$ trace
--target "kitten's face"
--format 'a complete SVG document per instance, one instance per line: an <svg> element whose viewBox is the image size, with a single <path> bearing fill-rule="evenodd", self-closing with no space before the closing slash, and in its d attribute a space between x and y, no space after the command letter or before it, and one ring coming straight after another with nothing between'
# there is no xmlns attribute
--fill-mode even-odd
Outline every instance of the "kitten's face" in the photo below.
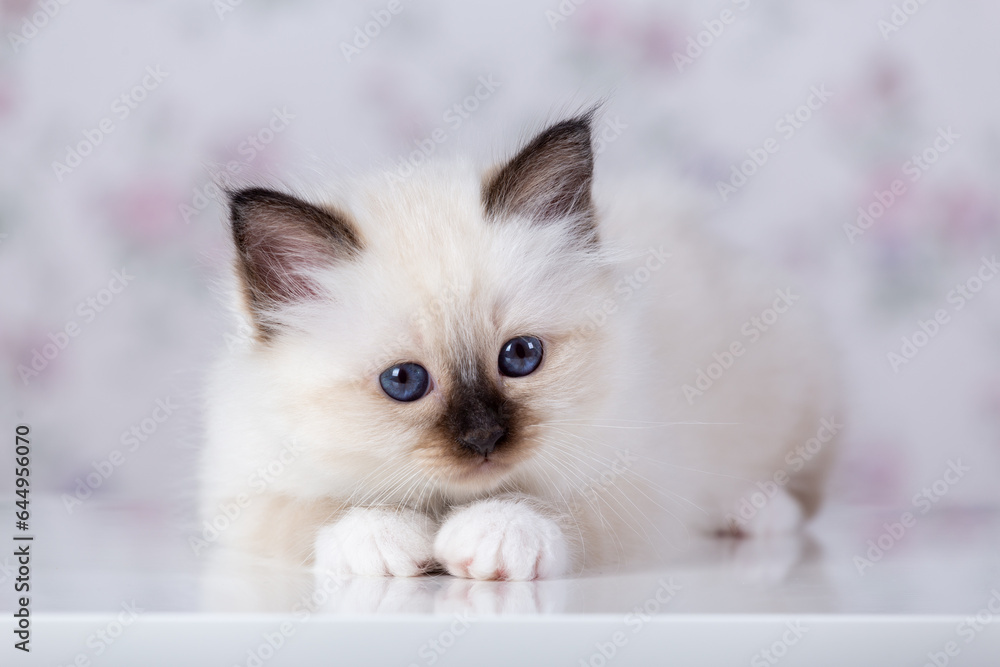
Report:
<svg viewBox="0 0 1000 667"><path fill-rule="evenodd" d="M253 189L233 196L233 217L246 303L259 331L258 356L277 410L306 444L306 467L315 486L361 480L368 501L422 502L434 495L473 495L523 480L542 459L567 456L565 438L554 434L574 421L585 419L603 393L602 371L615 352L604 348L606 333L592 325L588 314L610 295L608 271L599 248L589 194L592 166L588 117L559 124L539 136L506 165L483 177L462 169L419 172L403 183L387 179L367 185L333 208L316 206L276 193Z"/></svg>

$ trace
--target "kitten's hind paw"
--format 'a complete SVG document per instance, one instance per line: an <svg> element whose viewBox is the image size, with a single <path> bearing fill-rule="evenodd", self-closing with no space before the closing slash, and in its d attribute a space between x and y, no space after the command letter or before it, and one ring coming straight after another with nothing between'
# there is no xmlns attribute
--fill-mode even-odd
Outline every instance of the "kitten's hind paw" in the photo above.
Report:
<svg viewBox="0 0 1000 667"><path fill-rule="evenodd" d="M763 506L759 507L751 518L740 526L740 531L744 536L754 538L762 538L779 537L794 534L802 525L804 521L804 516L801 505L792 495L782 488L778 488Z"/></svg>

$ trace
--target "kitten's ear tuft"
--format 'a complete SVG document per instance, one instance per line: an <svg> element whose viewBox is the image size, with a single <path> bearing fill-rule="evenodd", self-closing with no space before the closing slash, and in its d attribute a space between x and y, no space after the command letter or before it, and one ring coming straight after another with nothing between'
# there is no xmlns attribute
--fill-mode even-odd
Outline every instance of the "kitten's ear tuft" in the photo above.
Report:
<svg viewBox="0 0 1000 667"><path fill-rule="evenodd" d="M576 218L588 233L593 233L594 215L591 193L594 159L591 136L591 125L596 110L592 109L580 116L557 123L540 133L509 161L489 174L483 184L482 199L487 219L497 219L509 216L522 216L538 222L545 222L572 217Z"/></svg>
<svg viewBox="0 0 1000 667"><path fill-rule="evenodd" d="M347 215L313 205L287 194L262 188L250 188L229 193L231 228L237 252L237 270L242 282L247 305L261 338L266 339L275 333L276 325L268 317L275 309L286 304L318 297L321 291L312 278L315 271L356 255L363 247L353 223Z"/></svg>

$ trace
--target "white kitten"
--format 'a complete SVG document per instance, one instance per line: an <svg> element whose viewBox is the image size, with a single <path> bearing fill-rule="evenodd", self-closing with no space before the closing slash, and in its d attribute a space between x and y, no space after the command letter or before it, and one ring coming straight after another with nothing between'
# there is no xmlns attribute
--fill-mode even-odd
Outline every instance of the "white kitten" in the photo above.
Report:
<svg viewBox="0 0 1000 667"><path fill-rule="evenodd" d="M559 576L601 564L661 558L694 534L789 532L816 509L835 431L830 356L820 343L797 291L764 276L704 239L687 225L682 199L661 184L619 191L615 208L600 211L592 199L591 113L548 127L511 159L483 175L463 164L428 166L404 180L390 174L353 184L342 197L319 192L309 201L258 187L230 195L240 310L252 321L253 339L221 362L211 380L207 445L202 466L204 542L224 539L262 554L278 554L340 574L411 576L440 567L459 577L518 580Z"/></svg>

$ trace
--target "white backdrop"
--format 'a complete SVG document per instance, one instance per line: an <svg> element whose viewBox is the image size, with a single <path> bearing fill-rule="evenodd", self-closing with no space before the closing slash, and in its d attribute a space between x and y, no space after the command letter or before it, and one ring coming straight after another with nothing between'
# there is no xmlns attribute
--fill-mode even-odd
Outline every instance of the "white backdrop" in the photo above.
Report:
<svg viewBox="0 0 1000 667"><path fill-rule="evenodd" d="M704 3L627 1L468 3L404 0L349 3L185 0L153 3L4 0L0 8L0 247L0 347L8 363L0 385L5 422L27 421L36 437L34 490L65 493L118 449L123 457L94 495L157 507L181 488L198 445L199 387L206 363L236 329L224 316L216 292L227 241L222 208L211 196L212 175L227 168L283 179L401 164L420 146L441 155L469 149L481 157L499 153L548 120L608 94L598 176L638 173L667 165L705 187L716 211L705 225L796 273L828 315L831 332L844 356L848 432L833 491L838 502L903 506L958 459L973 469L940 502L951 506L1000 503L1000 280L979 284L998 248L999 98L997 88L999 4L985 0L950 3L759 0ZM889 353L916 353L894 369ZM854 230L860 206L873 218ZM903 336L924 346L904 351ZM12 475L2 474L0 489L10 489Z"/></svg>

